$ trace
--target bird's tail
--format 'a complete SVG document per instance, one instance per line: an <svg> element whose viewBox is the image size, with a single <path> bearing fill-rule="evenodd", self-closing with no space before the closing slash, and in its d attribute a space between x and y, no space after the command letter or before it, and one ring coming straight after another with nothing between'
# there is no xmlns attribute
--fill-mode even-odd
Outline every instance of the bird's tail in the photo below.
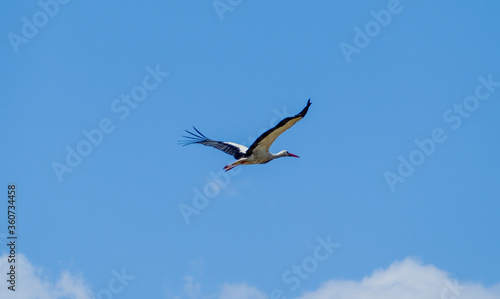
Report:
<svg viewBox="0 0 500 299"><path fill-rule="evenodd" d="M187 135L181 136L188 139L186 140L179 140L178 143L184 146L188 145L193 144L199 143L204 141L209 140L209 139L193 126L193 128L198 134L185 130L189 135L185 136Z"/></svg>

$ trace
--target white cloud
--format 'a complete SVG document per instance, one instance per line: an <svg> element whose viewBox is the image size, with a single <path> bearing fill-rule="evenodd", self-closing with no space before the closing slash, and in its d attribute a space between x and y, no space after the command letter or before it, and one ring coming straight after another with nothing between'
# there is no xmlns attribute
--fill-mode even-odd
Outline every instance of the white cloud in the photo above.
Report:
<svg viewBox="0 0 500 299"><path fill-rule="evenodd" d="M194 282L194 278L191 276L186 276L185 278L186 282L183 288L184 294L188 297L186 298L191 298L196 299L194 298L199 298L200 294L201 284L196 282Z"/></svg>
<svg viewBox="0 0 500 299"><path fill-rule="evenodd" d="M427 299L431 298L442 299L500 299L500 284L491 288L487 288L479 284L463 282L459 282L453 279L445 272L431 265L423 265L414 259L408 258L400 262L394 262L389 268L375 271L369 276L359 281L331 280L321 285L317 290L305 293L297 299L345 299L352 298L397 299L403 298L408 299Z"/></svg>
<svg viewBox="0 0 500 299"><path fill-rule="evenodd" d="M51 299L62 298L83 299L92 298L92 292L85 284L82 278L78 275L72 274L67 271L63 271L58 279L55 283L49 281L43 269L33 266L23 254L17 254L16 259L16 291L14 292L7 289L6 282L3 278L0 290L0 298L27 299ZM0 273L4 278L10 270L7 253L0 257Z"/></svg>
<svg viewBox="0 0 500 299"><path fill-rule="evenodd" d="M182 294L171 298L178 299L246 299L267 299L266 295L259 291L257 288L249 286L244 283L240 283L234 284L224 283L219 289L219 291L211 294L202 294L201 289L201 284L195 281L193 276L189 276L184 277L185 282L182 290Z"/></svg>

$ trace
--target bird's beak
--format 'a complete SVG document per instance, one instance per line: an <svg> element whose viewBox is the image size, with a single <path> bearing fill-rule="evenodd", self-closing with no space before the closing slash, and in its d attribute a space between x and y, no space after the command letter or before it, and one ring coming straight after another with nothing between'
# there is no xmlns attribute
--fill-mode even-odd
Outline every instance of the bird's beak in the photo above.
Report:
<svg viewBox="0 0 500 299"><path fill-rule="evenodd" d="M289 153L288 156L299 158L300 158L300 157L291 153Z"/></svg>

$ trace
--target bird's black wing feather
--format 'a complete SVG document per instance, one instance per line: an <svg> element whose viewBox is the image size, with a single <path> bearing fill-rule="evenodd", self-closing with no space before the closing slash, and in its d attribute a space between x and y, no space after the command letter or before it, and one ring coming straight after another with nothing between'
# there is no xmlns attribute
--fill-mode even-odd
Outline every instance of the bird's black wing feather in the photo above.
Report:
<svg viewBox="0 0 500 299"><path fill-rule="evenodd" d="M213 147L222 151L232 156L236 159L243 157L246 151L244 146L233 144L227 142L217 141L212 140L208 138L200 132L194 127L193 128L198 134L193 133L189 131L185 130L190 135L182 137L190 139L188 140L182 140L178 142L184 146L192 144L200 144Z"/></svg>
<svg viewBox="0 0 500 299"><path fill-rule="evenodd" d="M268 130L258 137L245 153L245 157L249 157L256 148L260 145L265 146L268 151L270 146L278 136L292 126L306 115L311 104L310 99L309 99L305 108L301 112L294 116L286 118L281 121L274 127ZM264 139L269 138L268 141Z"/></svg>

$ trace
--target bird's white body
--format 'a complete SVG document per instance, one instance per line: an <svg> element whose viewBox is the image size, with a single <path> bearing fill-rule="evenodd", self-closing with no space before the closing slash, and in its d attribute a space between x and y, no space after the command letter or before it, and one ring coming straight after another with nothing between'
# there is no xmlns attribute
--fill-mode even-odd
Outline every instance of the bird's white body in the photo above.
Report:
<svg viewBox="0 0 500 299"><path fill-rule="evenodd" d="M245 165L254 164L264 164L274 159L287 156L294 156L296 155L291 155L286 151L282 151L277 154L275 154L268 152L259 151L255 152L255 150L252 155L250 157L246 158L241 158L234 162L230 164L225 166L224 168L226 171L231 169L239 165L240 165L247 164Z"/></svg>
<svg viewBox="0 0 500 299"><path fill-rule="evenodd" d="M226 166L223 168L227 171L239 165L254 164L263 164L280 157L299 157L284 150L276 154L274 154L269 152L269 148L276 139L280 135L291 127L297 122L305 116L311 104L309 99L306 106L299 114L284 119L274 127L265 132L248 148L245 146L231 142L226 142L211 140L205 136L195 128L194 129L200 135L187 131L186 132L193 136L183 136L192 140L184 141L184 145L197 143L214 147L227 153L235 157L238 160Z"/></svg>

